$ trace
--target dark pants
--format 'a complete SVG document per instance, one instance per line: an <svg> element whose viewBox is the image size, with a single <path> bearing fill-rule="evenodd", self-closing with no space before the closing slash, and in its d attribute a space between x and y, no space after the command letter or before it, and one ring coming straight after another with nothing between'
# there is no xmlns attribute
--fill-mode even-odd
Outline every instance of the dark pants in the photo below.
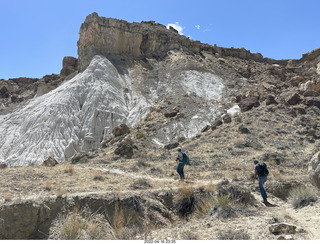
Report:
<svg viewBox="0 0 320 244"><path fill-rule="evenodd" d="M184 179L184 174L183 170L184 166L185 163L183 162L179 162L178 166L177 167L177 171L179 175L181 180Z"/></svg>

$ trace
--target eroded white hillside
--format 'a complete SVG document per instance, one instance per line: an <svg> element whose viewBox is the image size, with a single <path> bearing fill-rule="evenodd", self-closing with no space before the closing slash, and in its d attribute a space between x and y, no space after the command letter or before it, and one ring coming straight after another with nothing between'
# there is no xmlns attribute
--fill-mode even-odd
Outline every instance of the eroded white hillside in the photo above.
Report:
<svg viewBox="0 0 320 244"><path fill-rule="evenodd" d="M40 97L36 97L8 114L0 116L0 160L6 164L12 166L39 164L49 156L54 157L57 161L62 161L80 151L85 151L99 147L105 133L109 132L116 126L123 123L133 126L143 118L159 97L170 93L177 96L181 95L181 90L205 100L221 98L223 86L222 79L213 74L201 72L196 70L179 72L167 72L167 67L155 67L156 71L144 72L130 70L127 75L120 75L117 70L107 58L100 56L95 56L86 70L79 74L56 89ZM158 138L154 138L160 146L178 136L192 137L205 125L211 122L219 111L216 106L194 109L190 109L184 119L177 122L172 122L159 129Z"/></svg>

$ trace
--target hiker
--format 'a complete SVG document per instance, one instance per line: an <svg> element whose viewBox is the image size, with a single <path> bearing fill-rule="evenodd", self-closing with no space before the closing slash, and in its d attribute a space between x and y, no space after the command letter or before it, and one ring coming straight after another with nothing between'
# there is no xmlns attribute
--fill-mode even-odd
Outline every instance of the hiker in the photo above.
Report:
<svg viewBox="0 0 320 244"><path fill-rule="evenodd" d="M183 152L182 153L181 148L178 148L177 151L178 151L178 155L176 159L176 161L179 161L177 168L177 171L180 177L180 180L184 181L183 180L185 179L183 169L185 164L187 163L188 159L187 155Z"/></svg>
<svg viewBox="0 0 320 244"><path fill-rule="evenodd" d="M262 197L263 199L263 203L268 203L267 199L267 195L263 185L267 180L268 170L266 166L266 164L262 163L258 163L260 162L256 159L253 160L255 166L254 167L254 174L253 183L255 183L255 180L258 175L259 187L259 189Z"/></svg>

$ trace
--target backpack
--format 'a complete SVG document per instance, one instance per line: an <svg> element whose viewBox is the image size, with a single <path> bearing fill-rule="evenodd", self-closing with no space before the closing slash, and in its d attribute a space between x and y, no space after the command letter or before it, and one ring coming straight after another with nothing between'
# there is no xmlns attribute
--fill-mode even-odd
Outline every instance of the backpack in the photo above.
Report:
<svg viewBox="0 0 320 244"><path fill-rule="evenodd" d="M184 163L188 163L189 161L189 159L186 153L182 152L183 157L182 162Z"/></svg>
<svg viewBox="0 0 320 244"><path fill-rule="evenodd" d="M264 176L268 176L269 172L267 168L267 165L264 163L259 163L257 168L257 172L259 177Z"/></svg>

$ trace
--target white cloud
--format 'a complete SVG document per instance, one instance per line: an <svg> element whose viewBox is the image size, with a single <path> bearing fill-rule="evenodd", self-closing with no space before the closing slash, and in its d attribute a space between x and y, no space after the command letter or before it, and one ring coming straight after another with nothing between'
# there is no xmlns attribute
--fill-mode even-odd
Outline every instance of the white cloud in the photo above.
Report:
<svg viewBox="0 0 320 244"><path fill-rule="evenodd" d="M184 28L179 24L179 22L174 23L176 24L169 24L166 26L168 30L170 27L170 26L177 30L180 35L184 35L182 32Z"/></svg>
<svg viewBox="0 0 320 244"><path fill-rule="evenodd" d="M195 25L195 28L199 30L200 29L200 25Z"/></svg>

